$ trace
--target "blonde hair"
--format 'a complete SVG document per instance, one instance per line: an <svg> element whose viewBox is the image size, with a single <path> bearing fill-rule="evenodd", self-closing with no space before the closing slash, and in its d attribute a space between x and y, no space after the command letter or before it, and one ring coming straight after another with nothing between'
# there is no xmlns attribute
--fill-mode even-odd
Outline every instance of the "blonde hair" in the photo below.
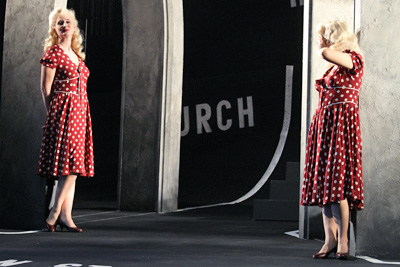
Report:
<svg viewBox="0 0 400 267"><path fill-rule="evenodd" d="M317 30L318 34L322 36L331 43L330 48L337 50L341 52L347 49L352 50L358 53L361 53L360 47L359 47L357 38L355 34L349 30L348 24L345 21L338 20L334 21L330 21L322 23L317 26Z"/></svg>
<svg viewBox="0 0 400 267"><path fill-rule="evenodd" d="M68 14L73 18L73 22L76 28L73 34L71 43L71 47L79 57L83 60L85 59L85 54L86 53L82 52L83 47L82 43L83 41L83 37L78 26L78 22L76 18L74 10L70 9L61 8L57 8L52 11L49 16L49 28L48 32L49 36L44 40L44 51L46 51L52 46L59 43L59 38L55 31L56 20L60 14Z"/></svg>

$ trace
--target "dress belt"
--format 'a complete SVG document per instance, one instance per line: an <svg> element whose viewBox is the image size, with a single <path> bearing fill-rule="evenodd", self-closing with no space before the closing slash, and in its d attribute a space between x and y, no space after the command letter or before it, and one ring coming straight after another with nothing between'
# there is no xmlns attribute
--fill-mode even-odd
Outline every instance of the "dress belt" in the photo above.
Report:
<svg viewBox="0 0 400 267"><path fill-rule="evenodd" d="M325 106L321 106L321 108L326 108L334 105L343 104L351 104L356 105L354 106L358 108L358 104L350 101L344 101L342 102L336 102Z"/></svg>
<svg viewBox="0 0 400 267"><path fill-rule="evenodd" d="M61 82L75 80L79 78L79 76L71 78L60 80L61 79L56 79L53 81L57 82ZM88 78L86 76L82 75L83 77Z"/></svg>
<svg viewBox="0 0 400 267"><path fill-rule="evenodd" d="M53 80L56 82L60 82L74 80L79 78L79 76L77 77L75 77L62 80L57 79Z"/></svg>
<svg viewBox="0 0 400 267"><path fill-rule="evenodd" d="M74 95L79 96L78 93L74 92L66 91L55 91L53 92L57 94L61 93L70 94ZM86 92L83 93L86 94Z"/></svg>
<svg viewBox="0 0 400 267"><path fill-rule="evenodd" d="M334 87L336 86L332 87L324 87L324 88L329 90L336 89L340 89L345 90L343 89L350 90L359 91L359 89L351 88L352 87L338 86Z"/></svg>

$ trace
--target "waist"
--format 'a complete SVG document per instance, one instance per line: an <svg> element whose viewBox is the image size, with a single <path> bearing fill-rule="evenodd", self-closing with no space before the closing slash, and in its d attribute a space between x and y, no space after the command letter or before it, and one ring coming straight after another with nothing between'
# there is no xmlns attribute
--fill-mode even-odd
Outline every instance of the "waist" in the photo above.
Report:
<svg viewBox="0 0 400 267"><path fill-rule="evenodd" d="M342 105L340 104L347 105L348 105L358 108L358 104L354 102L350 101L342 101L338 102L330 103L326 104L322 104L320 107L320 109L322 109L337 105Z"/></svg>
<svg viewBox="0 0 400 267"><path fill-rule="evenodd" d="M75 76L77 77L70 77L70 78L68 77L64 79L54 79L54 82L59 82L57 83L65 82L69 83L69 81L76 80L80 78L80 76Z"/></svg>
<svg viewBox="0 0 400 267"><path fill-rule="evenodd" d="M63 94L74 95L78 96L80 95L76 92L72 91L59 90L57 90L52 93L57 94ZM82 95L85 95L86 93L86 91L82 92Z"/></svg>
<svg viewBox="0 0 400 267"><path fill-rule="evenodd" d="M325 89L330 90L335 90L333 89L340 90L351 90L359 92L359 89L351 87L341 86L324 86Z"/></svg>

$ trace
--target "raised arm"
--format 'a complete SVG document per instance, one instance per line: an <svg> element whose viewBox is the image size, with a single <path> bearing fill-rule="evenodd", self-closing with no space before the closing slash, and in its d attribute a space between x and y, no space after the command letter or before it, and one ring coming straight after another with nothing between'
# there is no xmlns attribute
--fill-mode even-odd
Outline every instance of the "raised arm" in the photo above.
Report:
<svg viewBox="0 0 400 267"><path fill-rule="evenodd" d="M351 58L349 54L338 51L331 48L328 47L330 47L330 43L323 37L321 35L319 40L318 47L318 54L325 60L333 64L349 69L353 69L353 63Z"/></svg>
<svg viewBox="0 0 400 267"><path fill-rule="evenodd" d="M41 72L41 85L40 85L42 94L43 102L47 113L48 110L52 95L52 85L54 80L56 69L53 69L42 65Z"/></svg>

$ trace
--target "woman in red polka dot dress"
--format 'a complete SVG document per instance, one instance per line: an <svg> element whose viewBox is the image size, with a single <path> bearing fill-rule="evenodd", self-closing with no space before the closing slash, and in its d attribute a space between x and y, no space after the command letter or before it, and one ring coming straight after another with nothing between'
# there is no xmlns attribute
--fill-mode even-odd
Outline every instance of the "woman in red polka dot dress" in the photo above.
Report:
<svg viewBox="0 0 400 267"><path fill-rule="evenodd" d="M45 107L47 111L47 115L42 142L37 174L43 177L52 177L58 180L54 206L52 208L45 224L47 231L55 232L57 224L72 232L79 232L83 230L75 225L71 217L77 175L89 177L94 175L93 145L91 120L86 88L89 71L83 62L85 55L82 51L82 37L79 32L78 23L72 10L64 9L56 9L49 15L49 36L45 41L45 54L40 61L42 65L41 74L41 88Z"/></svg>
<svg viewBox="0 0 400 267"><path fill-rule="evenodd" d="M363 210L363 192L361 138L359 112L359 93L363 75L364 65L356 37L349 29L347 23L343 21L331 21L318 25L318 32L319 36L318 53L329 63L329 67L321 79L317 80L315 86L319 94L319 103L308 133L301 200L301 204L307 206L317 205L323 208L322 212L325 237L325 243L319 252L313 255L314 258L326 258L337 249L336 258L345 259L349 257L348 240L349 210Z"/></svg>

